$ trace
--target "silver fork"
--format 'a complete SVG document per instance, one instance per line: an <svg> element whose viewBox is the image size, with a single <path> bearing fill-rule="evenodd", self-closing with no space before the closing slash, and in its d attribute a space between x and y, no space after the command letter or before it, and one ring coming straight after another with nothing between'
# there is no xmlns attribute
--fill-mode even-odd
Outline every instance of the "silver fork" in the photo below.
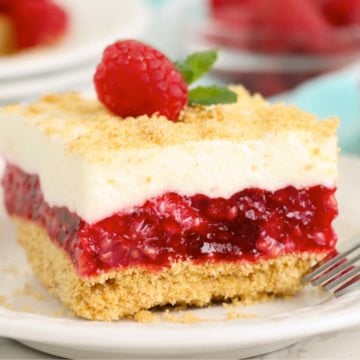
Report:
<svg viewBox="0 0 360 360"><path fill-rule="evenodd" d="M303 278L303 283L309 283L313 286L321 286L324 290L333 292L336 297L341 296L350 291L360 289L360 234L357 234L354 238L349 241L350 247L341 253L324 262L321 266L317 267L314 271L310 273Z"/></svg>

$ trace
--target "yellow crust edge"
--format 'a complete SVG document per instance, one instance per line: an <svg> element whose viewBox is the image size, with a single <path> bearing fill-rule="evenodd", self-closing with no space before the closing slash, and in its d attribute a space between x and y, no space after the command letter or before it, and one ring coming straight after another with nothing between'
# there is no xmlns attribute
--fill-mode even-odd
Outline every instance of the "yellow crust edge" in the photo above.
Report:
<svg viewBox="0 0 360 360"><path fill-rule="evenodd" d="M135 318L140 311L167 304L178 305L206 306L214 300L225 300L235 298L253 301L262 300L269 295L288 296L296 293L301 287L300 278L326 255L322 254L304 254L282 256L276 259L261 261L255 264L247 263L211 263L196 265L189 262L183 262L175 263L169 268L159 272L153 272L137 267L105 273L94 277L83 279L77 275L66 253L55 245L42 227L27 221L16 219L18 233L18 240L25 250L32 269L51 294L60 299L64 305L80 317L92 320L103 320L108 321L126 318Z"/></svg>

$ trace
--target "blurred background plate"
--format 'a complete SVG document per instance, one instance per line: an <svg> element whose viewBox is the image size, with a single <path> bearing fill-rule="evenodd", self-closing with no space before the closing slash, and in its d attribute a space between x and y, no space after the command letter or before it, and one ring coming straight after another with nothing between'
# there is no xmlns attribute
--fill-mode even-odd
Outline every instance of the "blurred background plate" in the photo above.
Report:
<svg viewBox="0 0 360 360"><path fill-rule="evenodd" d="M82 64L82 67L71 68L66 71L50 73L45 76L37 76L35 81L33 78L14 79L16 81L6 82L0 82L0 103L11 103L33 98L50 92L69 91L70 85L74 90L90 83L94 72L95 65L91 62L90 64Z"/></svg>
<svg viewBox="0 0 360 360"><path fill-rule="evenodd" d="M145 31L149 18L149 13L147 8L141 0L113 0L91 1L91 7L89 0L63 0L59 1L70 15L70 29L65 38L57 44L49 47L37 48L6 57L0 58L0 81L43 74L78 65L91 60L95 63L100 57L105 46L119 38L135 38L141 36Z"/></svg>

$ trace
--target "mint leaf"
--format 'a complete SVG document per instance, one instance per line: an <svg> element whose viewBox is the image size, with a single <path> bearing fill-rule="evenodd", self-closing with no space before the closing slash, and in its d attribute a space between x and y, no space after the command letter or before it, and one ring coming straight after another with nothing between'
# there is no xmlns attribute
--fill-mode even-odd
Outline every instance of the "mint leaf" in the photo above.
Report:
<svg viewBox="0 0 360 360"><path fill-rule="evenodd" d="M183 77L187 84L191 84L199 79L204 75L210 71L218 57L218 50L211 50L209 51L197 52L190 55L183 61L179 61L175 63L175 65Z"/></svg>
<svg viewBox="0 0 360 360"><path fill-rule="evenodd" d="M190 90L189 95L189 105L203 105L224 104L237 103L237 94L226 87L219 86L213 85L215 86L203 87L198 87Z"/></svg>
<svg viewBox="0 0 360 360"><path fill-rule="evenodd" d="M189 66L184 63L178 62L176 62L175 65L177 69L180 73L185 81L188 85L192 83L193 82L194 74L192 70Z"/></svg>
<svg viewBox="0 0 360 360"><path fill-rule="evenodd" d="M218 57L218 50L211 50L209 51L198 52L190 55L183 61L176 62L175 65L188 85L192 84L206 74L211 69ZM189 90L189 105L201 105L224 104L236 103L237 99L237 94L225 87L216 86L203 87L199 87Z"/></svg>

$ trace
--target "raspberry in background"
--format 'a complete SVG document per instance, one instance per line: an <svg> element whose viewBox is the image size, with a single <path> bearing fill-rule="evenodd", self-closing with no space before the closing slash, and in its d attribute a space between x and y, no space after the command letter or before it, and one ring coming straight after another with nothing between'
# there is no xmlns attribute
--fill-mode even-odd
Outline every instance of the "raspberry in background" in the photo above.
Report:
<svg viewBox="0 0 360 360"><path fill-rule="evenodd" d="M11 8L10 15L13 19L15 25L17 40L17 46L21 49L43 44L49 44L55 41L66 31L68 24L68 16L63 8L49 0L17 0Z"/></svg>
<svg viewBox="0 0 360 360"><path fill-rule="evenodd" d="M251 49L255 51L271 53L299 53L322 54L339 52L343 50L336 33L337 29L327 16L348 16L354 23L359 17L360 7L354 3L360 4L360 0L238 0L210 0L213 18L229 30L223 30L229 34L219 39L219 43L235 47Z"/></svg>
<svg viewBox="0 0 360 360"><path fill-rule="evenodd" d="M0 12L5 12L5 13L9 12L11 8L13 5L17 0L0 0Z"/></svg>
<svg viewBox="0 0 360 360"><path fill-rule="evenodd" d="M225 46L240 48L250 48L252 39L251 33L255 26L256 14L251 7L247 4L248 0L211 0L212 17L215 21L215 25L217 26L217 31L212 34L211 39L216 42L218 42ZM229 37L228 34L232 34Z"/></svg>
<svg viewBox="0 0 360 360"><path fill-rule="evenodd" d="M332 24L336 26L346 26L354 24L360 25L360 0L323 0L321 2L322 10L328 21Z"/></svg>
<svg viewBox="0 0 360 360"><path fill-rule="evenodd" d="M259 43L261 49L269 51L280 51L284 52L288 50L301 53L305 52L316 53L326 52L329 48L329 44L332 43L329 35L332 31L331 27L325 20L322 14L313 1L303 0L249 0L247 3L252 6L257 15L256 24L260 27L262 34L266 35L264 41ZM268 43L266 36L271 40Z"/></svg>
<svg viewBox="0 0 360 360"><path fill-rule="evenodd" d="M228 7L232 7L236 6L245 2L247 0L210 0L211 6L211 8L215 10Z"/></svg>
<svg viewBox="0 0 360 360"><path fill-rule="evenodd" d="M256 14L245 4L245 0L241 2L236 2L226 5L219 7L213 14L213 18L218 21L232 27L236 30L242 30L246 31L252 27L256 18Z"/></svg>
<svg viewBox="0 0 360 360"><path fill-rule="evenodd" d="M122 117L146 115L150 116L156 113L166 116L170 120L177 120L181 111L188 102L188 90L185 81L173 63L161 52L143 43L133 40L125 40L114 43L105 49L101 63L97 67L94 77L95 86L99 100L112 112Z"/></svg>

